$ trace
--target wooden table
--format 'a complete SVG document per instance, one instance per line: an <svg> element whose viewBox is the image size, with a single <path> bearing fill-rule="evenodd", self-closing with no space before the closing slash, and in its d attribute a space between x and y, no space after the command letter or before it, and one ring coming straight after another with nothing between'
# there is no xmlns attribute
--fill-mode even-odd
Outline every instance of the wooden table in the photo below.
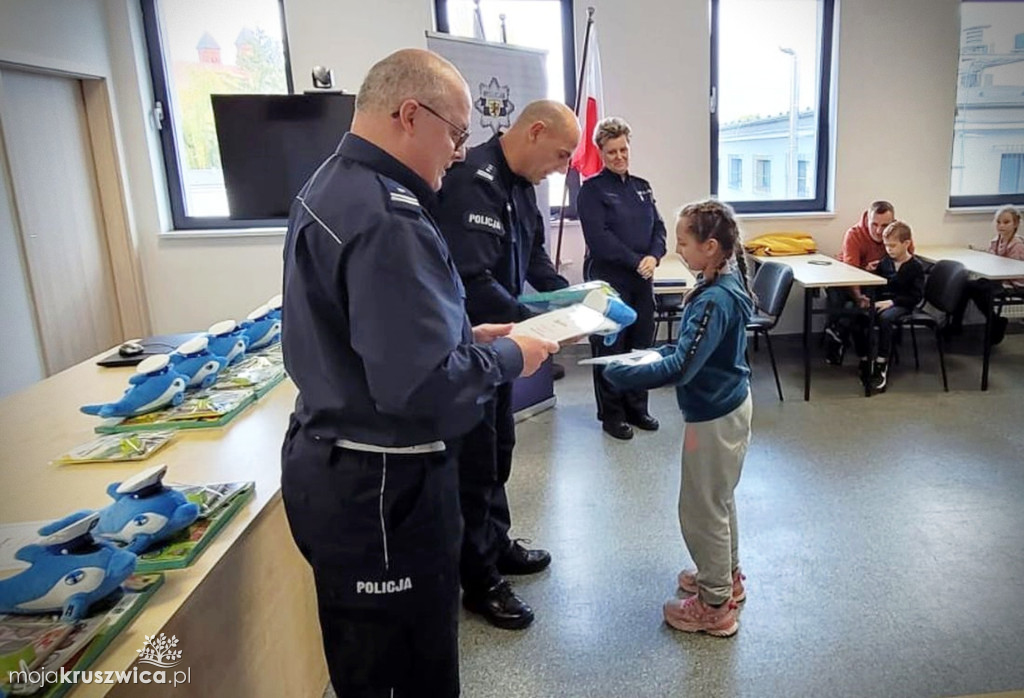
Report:
<svg viewBox="0 0 1024 698"><path fill-rule="evenodd" d="M320 696L327 682L311 572L296 549L288 530L280 490L280 447L296 391L287 379L222 429L183 430L168 447L141 463L54 466L48 460L92 439L99 419L79 413L79 405L113 400L123 392L133 368L100 369L90 359L0 401L0 431L3 447L0 456L0 523L56 519L81 508L99 509L111 501L104 491L107 485L148 467L166 462L169 482L256 481L255 494L189 568L166 572L166 581L140 613L107 648L92 670L129 670L143 645L145 635L176 635L183 656L179 668L190 668L190 685L176 692L171 684L79 684L72 696L278 696L283 695Z"/></svg>
<svg viewBox="0 0 1024 698"><path fill-rule="evenodd" d="M810 343L813 297L815 289L831 287L875 286L886 285L886 279L822 254L808 254L791 256L757 256L756 260L763 263L768 261L786 264L792 268L795 281L804 287L803 335L804 379L804 396L806 402L810 399L811 364L810 353ZM870 394L870 386L865 386L866 394Z"/></svg>
<svg viewBox="0 0 1024 698"><path fill-rule="evenodd" d="M960 262L972 274L994 281L1001 281L1024 278L1024 261L1003 257L983 251L951 246L928 246L916 248L916 255L930 262L949 260ZM987 391L991 350L991 330L993 311L986 314L983 346L983 364L981 384L981 391Z"/></svg>

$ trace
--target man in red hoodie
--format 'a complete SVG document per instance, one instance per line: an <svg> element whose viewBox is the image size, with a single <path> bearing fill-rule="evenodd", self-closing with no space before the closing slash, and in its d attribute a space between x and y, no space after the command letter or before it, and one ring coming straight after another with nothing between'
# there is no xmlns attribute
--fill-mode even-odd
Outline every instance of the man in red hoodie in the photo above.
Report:
<svg viewBox="0 0 1024 698"><path fill-rule="evenodd" d="M882 234L887 225L895 219L894 206L889 202L882 199L873 202L862 215L859 223L849 228L844 235L839 260L867 271L874 271L878 264L886 255ZM858 312L869 308L871 300L858 286L827 289L828 318L825 329L826 347L826 362L835 365L842 365L846 347L850 344L852 319Z"/></svg>

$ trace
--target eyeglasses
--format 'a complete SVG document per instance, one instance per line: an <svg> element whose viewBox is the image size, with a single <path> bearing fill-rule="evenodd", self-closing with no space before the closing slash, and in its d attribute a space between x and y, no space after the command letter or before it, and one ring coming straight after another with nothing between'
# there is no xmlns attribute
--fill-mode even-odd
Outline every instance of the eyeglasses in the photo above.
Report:
<svg viewBox="0 0 1024 698"><path fill-rule="evenodd" d="M455 150L459 150L467 141L472 133L468 130L459 126L448 119L429 106L421 102L416 103L431 114L451 127L455 132L452 136ZM391 116L394 118L399 118L399 112L395 111Z"/></svg>

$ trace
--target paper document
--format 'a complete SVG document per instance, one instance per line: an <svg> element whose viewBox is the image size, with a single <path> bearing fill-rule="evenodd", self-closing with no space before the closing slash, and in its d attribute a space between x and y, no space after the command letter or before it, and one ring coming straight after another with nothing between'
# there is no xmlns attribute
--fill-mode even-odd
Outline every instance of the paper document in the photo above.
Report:
<svg viewBox="0 0 1024 698"><path fill-rule="evenodd" d="M579 365L605 365L616 362L632 365L639 365L651 363L663 357L657 352L652 350L644 349L620 354L596 357L583 359L578 362Z"/></svg>
<svg viewBox="0 0 1024 698"><path fill-rule="evenodd" d="M617 331L621 327L596 310L581 304L559 309L533 317L515 324L510 334L513 336L520 335L532 336L552 340L562 344L599 332Z"/></svg>

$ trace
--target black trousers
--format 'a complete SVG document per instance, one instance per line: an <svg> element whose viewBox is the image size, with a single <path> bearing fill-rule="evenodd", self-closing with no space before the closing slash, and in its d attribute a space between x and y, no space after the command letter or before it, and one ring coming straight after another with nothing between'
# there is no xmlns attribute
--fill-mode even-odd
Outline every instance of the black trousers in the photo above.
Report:
<svg viewBox="0 0 1024 698"><path fill-rule="evenodd" d="M826 307L827 313L826 326L832 328L846 346L850 343L855 327L861 324L868 315L867 310L859 307L851 295L849 287L830 287L826 289ZM869 295L870 291L863 291Z"/></svg>
<svg viewBox="0 0 1024 698"><path fill-rule="evenodd" d="M883 311L876 313L875 320L878 330L877 358L888 359L892 351L892 344L896 329L896 324L899 319L911 313L911 310L900 306L893 306ZM852 338L856 353L858 357L868 357L870 353L870 337L871 323L869 310L862 310L860 315L853 316Z"/></svg>
<svg viewBox="0 0 1024 698"><path fill-rule="evenodd" d="M497 570L497 558L510 544L508 532L512 523L505 487L510 476L515 437L515 426L511 400L511 383L499 386L493 399L484 406L484 419L463 438L458 459L460 503L464 527L460 566L462 588L469 593L482 593L500 581L501 577Z"/></svg>
<svg viewBox="0 0 1024 698"><path fill-rule="evenodd" d="M368 453L338 448L327 440L306 437L293 421L282 448L282 491L288 521L296 544L313 569L322 637L331 681L339 698L448 697L459 695L458 648L458 557L460 537L456 461L451 451L416 455Z"/></svg>
<svg viewBox="0 0 1024 698"><path fill-rule="evenodd" d="M637 312L637 321L620 333L612 345L606 346L602 336L592 336L590 340L593 356L603 356L623 353L652 346L654 337L654 297L652 281L645 279L634 273L632 277L610 271L595 262L588 266L588 279L604 279L620 294L621 298ZM604 422L632 421L648 413L648 392L644 390L616 391L603 379L603 366L593 366L593 378L598 420Z"/></svg>

